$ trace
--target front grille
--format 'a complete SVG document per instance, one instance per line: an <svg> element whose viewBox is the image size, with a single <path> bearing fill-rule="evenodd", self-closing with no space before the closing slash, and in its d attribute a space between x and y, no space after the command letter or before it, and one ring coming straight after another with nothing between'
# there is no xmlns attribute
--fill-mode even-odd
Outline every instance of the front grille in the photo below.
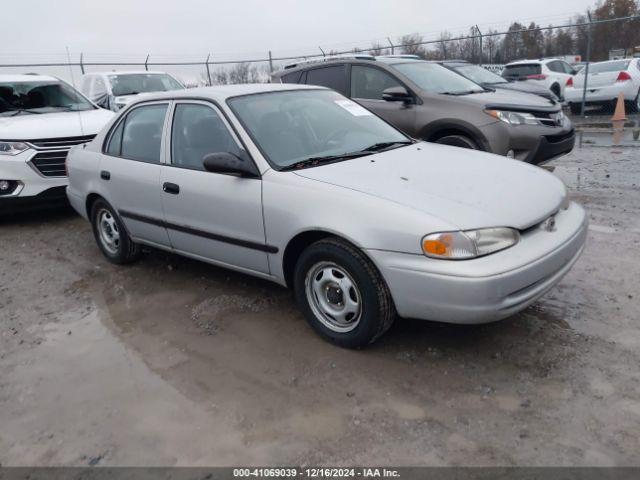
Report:
<svg viewBox="0 0 640 480"><path fill-rule="evenodd" d="M535 115L542 125L556 127L562 125L562 116L561 112L556 112L552 113L536 113Z"/></svg>
<svg viewBox="0 0 640 480"><path fill-rule="evenodd" d="M36 169L43 175L49 177L57 177L66 176L65 164L68 150L59 150L57 151L38 152L31 160L31 162Z"/></svg>
<svg viewBox="0 0 640 480"><path fill-rule="evenodd" d="M84 135L86 136L71 137L67 137L43 139L31 140L27 142L32 145L37 149L50 149L54 148L59 149L67 149L73 146L89 142L96 136L94 135Z"/></svg>
<svg viewBox="0 0 640 480"><path fill-rule="evenodd" d="M66 176L66 170L65 165L68 152L72 147L90 142L96 135L86 135L75 137L64 137L45 139L32 140L27 142L34 147L38 151L35 156L31 159L31 163L38 172L44 176L51 177L62 177Z"/></svg>

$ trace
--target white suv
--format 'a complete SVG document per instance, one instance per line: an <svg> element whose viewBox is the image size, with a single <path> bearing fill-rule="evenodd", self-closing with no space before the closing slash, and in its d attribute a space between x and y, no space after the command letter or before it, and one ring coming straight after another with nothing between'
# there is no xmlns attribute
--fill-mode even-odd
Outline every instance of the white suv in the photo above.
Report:
<svg viewBox="0 0 640 480"><path fill-rule="evenodd" d="M502 77L510 81L524 82L530 84L547 88L562 100L564 100L565 88L570 79L572 79L577 72L570 64L563 60L554 58L531 60L523 60L512 62L506 65L502 72Z"/></svg>
<svg viewBox="0 0 640 480"><path fill-rule="evenodd" d="M81 92L98 105L104 108L117 111L134 99L137 95L142 93L161 92L175 90L180 90L186 88L179 81L172 76L164 72L140 71L130 71L126 72L105 72L84 74L81 86Z"/></svg>
<svg viewBox="0 0 640 480"><path fill-rule="evenodd" d="M67 154L71 147L90 141L112 117L114 113L97 107L67 83L55 77L29 74L25 75L0 75L0 214L11 213L24 208L56 205L66 202L65 188L68 182L65 163Z"/></svg>

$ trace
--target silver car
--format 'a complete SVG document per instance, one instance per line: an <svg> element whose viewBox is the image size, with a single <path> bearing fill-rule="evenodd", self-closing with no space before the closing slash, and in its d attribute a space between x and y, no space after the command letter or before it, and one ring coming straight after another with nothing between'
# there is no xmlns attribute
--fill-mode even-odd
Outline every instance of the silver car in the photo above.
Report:
<svg viewBox="0 0 640 480"><path fill-rule="evenodd" d="M136 259L145 244L291 286L296 300L312 328L329 340L344 347L362 347L374 341L388 329L397 316L457 323L486 323L513 315L541 297L565 275L583 251L588 223L584 209L569 200L563 183L543 169L487 153L413 141L369 111L330 89L297 85L270 84L225 86L155 94L128 105L90 144L72 149L68 161L70 202L81 215L91 221L98 245L109 261L122 264Z"/></svg>

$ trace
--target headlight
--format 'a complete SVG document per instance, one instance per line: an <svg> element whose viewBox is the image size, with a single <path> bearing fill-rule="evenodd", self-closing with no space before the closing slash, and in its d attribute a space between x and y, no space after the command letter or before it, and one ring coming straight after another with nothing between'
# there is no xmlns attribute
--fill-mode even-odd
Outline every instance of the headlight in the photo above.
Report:
<svg viewBox="0 0 640 480"><path fill-rule="evenodd" d="M425 236L422 241L422 248L425 255L434 258L460 260L474 258L496 252L510 247L518 243L520 237L518 231L510 228L498 227L474 230L436 233Z"/></svg>
<svg viewBox="0 0 640 480"><path fill-rule="evenodd" d="M20 142L0 141L0 155L16 155L28 149L29 148L27 144Z"/></svg>
<svg viewBox="0 0 640 480"><path fill-rule="evenodd" d="M529 113L521 112L506 111L496 110L485 110L485 113L499 120L511 125L540 125L540 123L533 114Z"/></svg>

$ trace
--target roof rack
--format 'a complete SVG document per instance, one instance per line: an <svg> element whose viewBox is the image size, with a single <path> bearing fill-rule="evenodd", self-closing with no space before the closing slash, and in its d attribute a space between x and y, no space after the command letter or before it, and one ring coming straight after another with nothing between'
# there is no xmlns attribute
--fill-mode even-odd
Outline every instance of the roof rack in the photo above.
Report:
<svg viewBox="0 0 640 480"><path fill-rule="evenodd" d="M387 55L379 55L374 58L395 58L414 59L421 59L421 57L417 55L413 54L391 54Z"/></svg>
<svg viewBox="0 0 640 480"><path fill-rule="evenodd" d="M331 55L321 58L307 59L293 63L287 64L284 67L284 69L289 69L294 68L298 66L310 64L328 62L333 61L337 61L346 59L367 60L374 60L375 62L376 57L368 54L340 54L338 55Z"/></svg>

